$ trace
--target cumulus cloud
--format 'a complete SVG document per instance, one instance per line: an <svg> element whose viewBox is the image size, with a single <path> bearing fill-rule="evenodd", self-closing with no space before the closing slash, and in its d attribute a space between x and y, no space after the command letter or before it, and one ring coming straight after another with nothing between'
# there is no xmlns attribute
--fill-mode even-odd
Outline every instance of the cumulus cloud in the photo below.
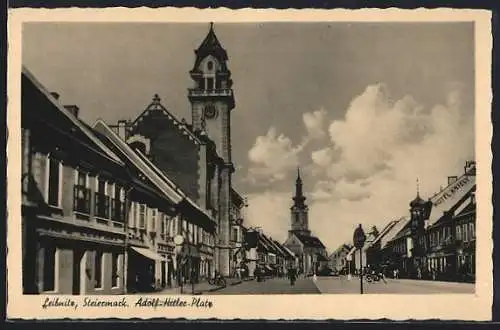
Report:
<svg viewBox="0 0 500 330"><path fill-rule="evenodd" d="M387 86L381 84L369 86L350 103L344 119L333 121L329 128L331 144L321 151L321 155L340 149L340 159L328 163L326 159L313 154L312 159L316 165L323 168L326 179L316 183L313 194L315 201L311 206L311 212L315 214L314 223L326 231L325 223L338 222L350 225L344 235L350 233L357 223L364 223L367 227L373 224L382 227L390 220L407 214L408 202L414 197L416 188L416 177L420 178L422 196L428 197L437 191L448 175L460 174L463 169L464 162L474 158L474 126L471 117L471 109L463 109L461 99L463 87L457 85L443 96L444 103L427 108L418 103L412 96L406 96L396 101L392 101ZM334 214L335 220L323 213ZM339 244L346 238L337 237ZM334 236L343 235L337 229Z"/></svg>
<svg viewBox="0 0 500 330"><path fill-rule="evenodd" d="M428 197L438 190L448 175L462 174L464 161L474 159L474 130L473 109L464 108L462 97L465 90L463 84L450 84L447 94L442 96L442 103L427 107L409 95L393 100L389 88L384 84L370 85L351 101L342 119L331 121L328 126L328 139L324 139L324 145L314 150L295 149L288 138L272 134L260 141L262 145L278 143L282 147L274 149L267 147L266 155L281 165L274 165L259 158L257 150L251 159L272 168L284 167L283 160L292 159L295 166L299 152L309 152L314 185L304 187L309 192L310 226L331 249L344 242L352 239L352 231L359 222L368 228L376 224L380 229L391 220L407 214L409 201L416 195L416 178L419 177L421 196ZM264 228L287 231L289 227L289 213L291 190L285 194L274 192L283 197L278 200L269 191L266 196L274 202L264 201L265 197L254 199L255 205L250 204L254 221L260 221ZM309 125L305 127L309 136L314 130L316 119L325 115L306 115Z"/></svg>
<svg viewBox="0 0 500 330"><path fill-rule="evenodd" d="M322 109L312 112L307 112L303 114L303 121L307 131L309 138L314 139L321 139L326 135L324 131L327 114L326 110Z"/></svg>
<svg viewBox="0 0 500 330"><path fill-rule="evenodd" d="M266 182L266 183L284 179L288 171L298 165L298 154L302 149L304 144L294 146L291 140L283 134L278 134L275 127L271 127L265 136L259 136L247 154L253 166L249 169L248 178L252 183Z"/></svg>
<svg viewBox="0 0 500 330"><path fill-rule="evenodd" d="M278 134L277 129L273 126L270 127L266 135L257 137L254 144L248 152L248 157L251 163L248 173L247 180L254 184L271 183L282 180L286 177L287 173L296 168L299 164L298 154L313 140L320 140L327 136L325 131L327 114L326 110L322 109L316 111L303 113L302 117L305 131L299 144L294 145L290 138L286 136L282 133ZM317 154L318 161L323 161L319 158L327 157L327 155Z"/></svg>

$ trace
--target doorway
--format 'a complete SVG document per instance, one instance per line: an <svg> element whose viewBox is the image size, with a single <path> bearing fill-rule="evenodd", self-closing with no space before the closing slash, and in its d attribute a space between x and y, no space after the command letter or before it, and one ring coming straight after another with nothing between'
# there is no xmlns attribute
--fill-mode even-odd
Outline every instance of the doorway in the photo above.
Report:
<svg viewBox="0 0 500 330"><path fill-rule="evenodd" d="M77 295L81 294L81 265L83 258L84 254L84 250L80 249L77 249L73 250L73 277L72 282L73 280L72 291L73 295Z"/></svg>

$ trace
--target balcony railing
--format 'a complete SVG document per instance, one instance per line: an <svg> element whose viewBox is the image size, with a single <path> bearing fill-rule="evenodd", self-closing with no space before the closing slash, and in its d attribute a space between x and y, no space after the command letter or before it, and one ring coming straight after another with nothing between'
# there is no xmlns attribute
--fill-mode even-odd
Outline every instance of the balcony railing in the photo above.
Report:
<svg viewBox="0 0 500 330"><path fill-rule="evenodd" d="M232 94L232 89L226 88L213 89L205 90L194 88L192 88L188 90L189 92L189 96L231 96Z"/></svg>

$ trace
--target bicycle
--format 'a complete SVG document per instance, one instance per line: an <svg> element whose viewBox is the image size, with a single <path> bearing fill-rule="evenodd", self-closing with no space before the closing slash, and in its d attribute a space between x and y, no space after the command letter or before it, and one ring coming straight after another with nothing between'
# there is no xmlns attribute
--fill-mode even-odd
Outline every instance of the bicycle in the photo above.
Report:
<svg viewBox="0 0 500 330"><path fill-rule="evenodd" d="M214 278L210 278L208 279L208 283L211 285L221 286L222 287L226 287L226 283L225 279L222 275L216 274Z"/></svg>

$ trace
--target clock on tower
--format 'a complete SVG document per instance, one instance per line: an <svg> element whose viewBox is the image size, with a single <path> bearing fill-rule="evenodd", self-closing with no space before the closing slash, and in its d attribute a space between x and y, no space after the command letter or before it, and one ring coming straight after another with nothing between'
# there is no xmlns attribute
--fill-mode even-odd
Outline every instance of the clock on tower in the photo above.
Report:
<svg viewBox="0 0 500 330"><path fill-rule="evenodd" d="M217 110L214 104L208 104L206 105L204 110L205 114L205 118L208 119L216 119L218 114Z"/></svg>

